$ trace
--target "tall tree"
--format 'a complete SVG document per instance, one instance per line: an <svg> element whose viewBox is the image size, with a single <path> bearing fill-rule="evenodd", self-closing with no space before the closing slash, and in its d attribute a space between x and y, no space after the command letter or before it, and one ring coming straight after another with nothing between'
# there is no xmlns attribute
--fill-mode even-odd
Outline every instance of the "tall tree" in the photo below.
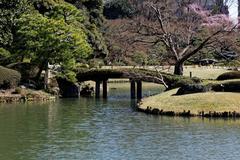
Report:
<svg viewBox="0 0 240 160"><path fill-rule="evenodd" d="M0 47L10 48L8 47L10 47L13 40L14 33L16 30L15 31L16 20L21 14L23 12L28 8L27 0L1 0L0 3Z"/></svg>
<svg viewBox="0 0 240 160"><path fill-rule="evenodd" d="M18 27L16 45L17 54L22 54L22 56L29 58L33 62L39 64L40 71L36 79L39 79L41 72L46 69L48 63L55 64L59 64L66 67L67 69L72 67L67 65L74 63L70 63L79 58L87 58L92 52L90 45L87 42L87 38L83 30L79 28L72 27L71 25L67 25L63 20L57 20L45 17L37 12L22 15L17 24Z"/></svg>
<svg viewBox="0 0 240 160"><path fill-rule="evenodd" d="M182 75L184 62L201 51L203 49L216 42L218 38L223 38L225 34L232 30L232 24L227 15L222 14L220 15L212 15L210 11L205 10L200 6L195 4L187 3L181 3L181 5L174 3L174 0L165 0L160 2L158 1L149 0L140 7L139 11L139 15L135 18L131 24L132 28L131 32L135 34L134 43L142 43L154 45L161 43L165 46L169 54L171 54L175 62L175 67L174 74Z"/></svg>
<svg viewBox="0 0 240 160"><path fill-rule="evenodd" d="M107 47L106 46L104 37L103 37L101 28L103 23L103 4L102 0L64 0L57 1L47 0L35 0L35 8L41 13L51 18L59 19L63 19L67 24L73 25L77 28L79 27L83 29L86 33L88 38L88 41L91 45L93 49L93 53L91 57L91 58L100 57L105 57L108 53Z"/></svg>

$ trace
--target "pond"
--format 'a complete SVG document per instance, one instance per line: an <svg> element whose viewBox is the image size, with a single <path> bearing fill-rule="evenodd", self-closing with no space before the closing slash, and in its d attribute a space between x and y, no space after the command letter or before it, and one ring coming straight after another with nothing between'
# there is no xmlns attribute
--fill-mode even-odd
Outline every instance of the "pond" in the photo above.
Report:
<svg viewBox="0 0 240 160"><path fill-rule="evenodd" d="M182 159L217 159L238 159L240 155L240 120L208 119L194 118L166 117L147 115L143 113L136 112L133 101L129 100L129 84L110 84L109 97L107 100L90 98L70 99L58 100L54 103L30 104L0 104L0 160L7 160L76 160L94 159L103 160L120 160L127 159L131 160L138 159L146 160L165 159L169 160ZM159 86L146 84L142 87L145 89L144 94L147 95L154 94L162 91Z"/></svg>

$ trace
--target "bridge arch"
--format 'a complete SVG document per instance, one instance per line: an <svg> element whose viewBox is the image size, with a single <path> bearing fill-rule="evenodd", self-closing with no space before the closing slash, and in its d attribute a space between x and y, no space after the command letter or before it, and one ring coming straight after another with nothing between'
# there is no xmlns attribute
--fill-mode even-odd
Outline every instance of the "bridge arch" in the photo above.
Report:
<svg viewBox="0 0 240 160"><path fill-rule="evenodd" d="M163 84L169 87L167 88L169 89L179 87L185 84L197 83L201 80L197 78L191 78L182 76L174 75L162 72L155 71L146 69L93 69L85 70L87 69L78 70L77 74L77 78L78 82L82 82L90 80L95 81L95 96L96 98L100 98L100 86L102 83L103 87L103 98L107 98L107 83L108 79L112 79L119 78L129 79L130 84L131 98L133 99L138 98L136 99L141 99L142 97L142 82L150 82L159 84ZM135 89L137 86L137 95L136 97Z"/></svg>

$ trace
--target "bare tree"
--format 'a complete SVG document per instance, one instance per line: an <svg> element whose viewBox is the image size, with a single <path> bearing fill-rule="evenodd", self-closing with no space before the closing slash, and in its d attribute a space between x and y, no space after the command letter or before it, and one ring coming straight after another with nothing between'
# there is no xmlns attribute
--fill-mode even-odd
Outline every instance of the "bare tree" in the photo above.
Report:
<svg viewBox="0 0 240 160"><path fill-rule="evenodd" d="M142 43L154 45L160 43L164 45L169 53L174 57L175 63L175 67L174 74L181 75L183 74L183 68L184 62L201 51L203 49L207 47L217 41L217 39L222 39L225 35L231 33L236 26L233 26L228 16L224 14L220 14L212 15L210 11L205 10L200 6L194 3L192 4L192 0L186 1L182 0L181 3L176 3L176 0L148 0L140 6L139 11L140 14L137 16L131 24L131 29L135 34L134 43Z"/></svg>

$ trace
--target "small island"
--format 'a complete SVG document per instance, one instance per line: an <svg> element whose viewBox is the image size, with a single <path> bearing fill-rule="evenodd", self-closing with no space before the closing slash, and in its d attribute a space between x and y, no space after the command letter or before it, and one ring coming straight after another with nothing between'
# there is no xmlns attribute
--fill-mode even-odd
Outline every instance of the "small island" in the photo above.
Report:
<svg viewBox="0 0 240 160"><path fill-rule="evenodd" d="M232 118L240 117L240 93L240 71L235 71L233 72L227 72L222 74L218 76L216 80L202 80L202 83L197 84L193 85L189 84L183 86L179 88L172 89L158 95L153 96L145 98L139 103L139 110L146 113L158 115L179 116L184 116L188 117L192 116L209 117L234 117ZM208 73L203 71L206 77Z"/></svg>

